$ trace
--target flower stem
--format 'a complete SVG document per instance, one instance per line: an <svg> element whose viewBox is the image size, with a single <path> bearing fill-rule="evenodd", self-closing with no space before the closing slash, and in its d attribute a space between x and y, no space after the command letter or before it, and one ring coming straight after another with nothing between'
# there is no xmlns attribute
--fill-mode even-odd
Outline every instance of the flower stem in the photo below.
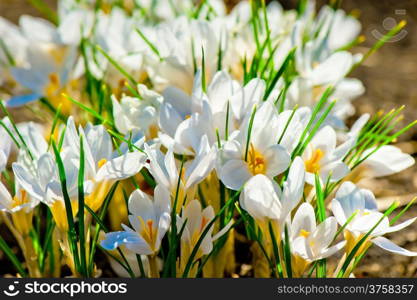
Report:
<svg viewBox="0 0 417 300"><path fill-rule="evenodd" d="M158 278L160 277L157 264L157 257L154 255L148 255L149 264L150 268L150 277L153 278Z"/></svg>

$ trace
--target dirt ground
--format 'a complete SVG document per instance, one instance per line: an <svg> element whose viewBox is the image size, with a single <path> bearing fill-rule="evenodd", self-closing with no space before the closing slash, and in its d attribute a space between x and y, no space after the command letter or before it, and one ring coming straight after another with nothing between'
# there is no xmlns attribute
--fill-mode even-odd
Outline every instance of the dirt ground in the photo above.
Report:
<svg viewBox="0 0 417 300"><path fill-rule="evenodd" d="M360 19L363 25L362 33L367 40L353 51L365 53L377 40L378 35L386 33L387 26L404 19L408 22L402 34L398 36L398 41L388 43L366 61L364 65L357 69L352 75L363 80L367 92L355 102L358 115L365 112L374 113L381 109L388 111L393 108L405 105L403 125L417 119L417 0L344 0L341 6L348 12L355 10L355 14L360 13ZM397 255L391 255L376 247L372 247L356 273L357 277L417 277L417 258L410 258ZM381 203L388 203L392 200L397 198L405 204L412 196L417 194L417 165L399 174L366 183L376 194L381 199ZM26 0L0 0L0 15L16 22L21 14L39 15L36 10L31 7ZM417 222L398 234L393 234L389 237L398 244L410 250L417 251ZM417 126L400 138L398 145L405 151L413 155L417 154ZM417 207L413 207L401 218L406 219L417 216ZM295 1L281 1L286 8L294 7ZM55 6L55 0L46 0L50 5ZM319 5L328 1L319 0ZM227 1L231 3L238 1Z"/></svg>

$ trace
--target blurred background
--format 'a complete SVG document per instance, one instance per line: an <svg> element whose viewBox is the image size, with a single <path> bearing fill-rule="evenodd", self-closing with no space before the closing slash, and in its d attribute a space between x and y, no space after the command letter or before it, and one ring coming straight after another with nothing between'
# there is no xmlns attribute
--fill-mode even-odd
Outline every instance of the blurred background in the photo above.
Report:
<svg viewBox="0 0 417 300"><path fill-rule="evenodd" d="M382 109L387 111L405 104L404 117L404 124L417 119L417 0L350 0L342 2L342 8L359 16L362 26L362 33L367 40L352 51L365 53L379 38L387 32L401 20L407 20L407 26L397 36L394 41L387 43L351 75L362 80L366 88L366 93L355 101L357 115L364 113L374 113ZM358 269L357 276L374 277L417 277L417 258L412 258L389 254L374 246ZM399 174L364 183L367 187L371 187L378 198L382 207L387 206L395 199L404 204L417 194L417 165ZM18 22L19 16L23 14L39 16L39 12L30 5L30 0L0 0L0 15L14 22ZM394 242L413 251L417 251L417 223L390 237ZM417 149L417 126L400 138L397 145L405 152L412 154L416 157ZM297 0L281 0L280 3L287 9L296 7ZM417 206L406 213L402 218L407 219L417 215ZM56 0L45 0L52 8L56 8ZM318 6L322 6L329 1L317 0ZM226 1L231 8L237 1Z"/></svg>

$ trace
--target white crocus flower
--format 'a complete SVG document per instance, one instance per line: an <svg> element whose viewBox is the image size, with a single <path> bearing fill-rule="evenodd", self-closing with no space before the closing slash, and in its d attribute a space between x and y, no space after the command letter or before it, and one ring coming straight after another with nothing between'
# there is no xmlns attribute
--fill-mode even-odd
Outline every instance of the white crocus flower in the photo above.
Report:
<svg viewBox="0 0 417 300"><path fill-rule="evenodd" d="M142 132L150 139L157 137L158 129L158 121L159 108L162 101L162 96L155 92L148 89L145 85L139 84L138 89L141 99L127 96L122 96L122 97L119 103L114 95L112 98L113 106L113 112L116 128L122 133L126 135L130 133L139 131Z"/></svg>
<svg viewBox="0 0 417 300"><path fill-rule="evenodd" d="M162 239L169 228L171 222L170 213L170 196L169 191L159 184L155 189L155 193L153 199L151 197L139 190L135 190L131 195L128 202L129 216L129 221L133 229L123 224L124 231L114 232L107 233L105 238L101 243L102 247L108 250L113 250L122 245L131 251L138 254L153 255L157 253L160 247Z"/></svg>
<svg viewBox="0 0 417 300"><path fill-rule="evenodd" d="M337 138L335 130L331 126L326 126L319 130L308 145L302 156L305 163L307 175L306 180L309 184L314 185L315 183L315 174L319 175L319 179L323 182L327 181L330 176L330 182L338 181L348 174L349 168L343 161L344 156L348 153L353 143L354 139L349 139L341 145L336 146Z"/></svg>
<svg viewBox="0 0 417 300"><path fill-rule="evenodd" d="M47 97L56 107L60 104L64 105L66 101L60 93L68 92L67 88L71 80L71 73L74 67L76 60L76 49L64 47L57 49L52 49L47 45L43 45L33 44L28 50L28 55L29 67L15 67L11 69L12 74L15 80L24 87L32 92L26 95L16 96L10 99L6 104L11 107L24 105L29 102L37 100L42 97ZM69 113L69 106L63 106L63 111ZM49 54L52 51L60 51L54 55Z"/></svg>
<svg viewBox="0 0 417 300"><path fill-rule="evenodd" d="M212 206L208 206L203 209L199 201L197 200L191 200L185 207L181 216L177 216L177 227L179 232L184 225L184 229L181 238L181 262L180 264L183 272L187 263L194 248L196 247L199 240L209 224L215 218L215 213ZM204 236L195 256L193 260L198 260L204 255L209 254L213 249L213 242L223 235L229 230L233 223L233 221L231 221L214 236L212 234L214 227L213 225L210 226L206 235Z"/></svg>
<svg viewBox="0 0 417 300"><path fill-rule="evenodd" d="M201 83L201 69L196 74L194 84L192 97L190 97L190 101L194 101L195 105L197 111L202 109L202 100L206 100L209 105L210 111L212 116L213 130L218 129L221 138L224 138L225 134L226 121L228 121L227 125L229 132L239 129L248 113L253 110L253 107L262 103L266 85L263 80L256 78L253 79L243 86L237 81L232 79L229 73L225 71L220 71L214 74L213 78L207 87L207 91L204 93ZM229 116L227 116L228 105L229 107Z"/></svg>
<svg viewBox="0 0 417 300"><path fill-rule="evenodd" d="M262 102L262 98L265 90L265 81L258 79L253 79L243 87L237 82L231 79L230 75L226 71L217 72L208 86L206 92L203 91L202 85L201 70L196 73L194 80L193 93L189 96L179 88L169 87L163 92L164 100L161 106L161 111L159 119L160 127L162 131L159 135L162 143L167 147L173 147L176 153L183 154L192 155L193 151L189 148L194 148L202 135L206 134L210 143L214 143L217 129L222 140L225 136L225 130L227 126L230 133L239 128L243 123L248 111L252 110L254 105ZM227 114L229 105L229 117Z"/></svg>
<svg viewBox="0 0 417 300"><path fill-rule="evenodd" d="M39 201L33 198L23 189L16 187L17 193L13 198L3 183L0 182L0 211L9 212L13 221L13 224L18 232L23 236L27 236L32 228L32 224L33 210L39 203Z"/></svg>
<svg viewBox="0 0 417 300"><path fill-rule="evenodd" d="M172 21L160 25L144 33L150 41L151 40L158 50L159 57L152 52L147 56L148 60L147 69L149 76L157 91L161 91L170 86L174 86L184 91L189 94L192 92L192 86L194 75L194 62L197 68L201 68L203 55L201 50L204 49L206 77L209 82L217 68L219 40L213 27L212 23L204 20L188 20L184 17L180 17Z"/></svg>
<svg viewBox="0 0 417 300"><path fill-rule="evenodd" d="M193 198L197 184L204 180L213 169L216 156L216 150L214 146L210 146L206 136L202 136L198 150L194 158L184 164L180 180L179 193L179 201L182 201L187 193L188 199ZM149 146L145 144L145 149L149 159L148 169L158 183L168 189L173 197L174 198L177 191L177 187L180 174L179 162L175 159L172 149L169 149L165 155L158 149ZM181 209L181 205L178 205L177 209Z"/></svg>
<svg viewBox="0 0 417 300"><path fill-rule="evenodd" d="M346 51L338 51L333 53L328 47L326 38L318 37L317 39L308 41L303 47L299 45L296 55L296 64L299 76L294 79L288 91L288 99L287 104L290 108L296 104L312 107L316 104L326 89L331 85L334 89L333 93L330 97L330 100L338 100L331 114L338 127L343 128L344 126L343 121L355 111L351 103L352 100L364 93L364 88L361 81L353 78L345 78L354 64L360 60L361 55L353 55ZM296 44L301 42L292 41Z"/></svg>
<svg viewBox="0 0 417 300"><path fill-rule="evenodd" d="M44 153L38 160L33 162L32 166L28 168L25 164L17 162L13 164L13 169L16 180L21 189L25 190L34 201L43 202L49 206L55 221L59 229L65 232L68 228L64 199L61 182L59 177L58 168L55 160L50 153ZM73 213L77 213L78 207L78 166L74 164L75 158L72 153L68 151L63 151L61 155L64 166L66 178L66 188L71 201ZM91 191L92 183L87 180L84 184L84 192L87 196Z"/></svg>
<svg viewBox="0 0 417 300"><path fill-rule="evenodd" d="M33 209L38 205L39 201L29 196L25 190L21 189L18 183L15 184L16 194L12 197L4 184L0 180L0 211L4 211L10 213L15 227L22 236L27 236L32 228L32 223ZM4 128L0 126L0 172L3 172L6 166L12 145L12 140ZM8 118L3 118L3 123L12 131L10 122Z"/></svg>
<svg viewBox="0 0 417 300"><path fill-rule="evenodd" d="M26 167L31 168L33 164L31 159L35 160L39 159L43 154L47 153L48 149L48 144L44 136L45 128L40 124L32 122L25 123L21 123L17 124L17 127L21 136L24 139L30 153L25 150L26 146L21 146L21 151L18 152L17 162L24 164Z"/></svg>
<svg viewBox="0 0 417 300"><path fill-rule="evenodd" d="M292 210L297 206L303 195L305 179L305 171L303 162L300 157L296 157L291 166L286 180L283 185L282 191L277 183L264 175L259 174L251 178L245 185L240 197L240 205L254 218L266 235L268 232L268 222L273 222L276 232L276 238L280 241L283 226Z"/></svg>
<svg viewBox="0 0 417 300"><path fill-rule="evenodd" d="M199 145L201 137L206 135L210 144L216 142L212 108L206 96L202 91L201 82L201 72L199 70L194 79L194 88L191 97L177 87L168 87L163 94L164 99L160 109L159 120L159 127L162 129L158 136L162 144L167 148L172 148L176 154L195 155Z"/></svg>
<svg viewBox="0 0 417 300"><path fill-rule="evenodd" d="M308 203L303 203L297 210L291 223L290 229L291 231L291 241L292 263L291 265L295 276L301 276L309 265L315 261L329 257L344 247L347 242L343 241L330 247L337 231L337 222L335 217L328 217L321 223L316 226L316 220L314 208Z"/></svg>
<svg viewBox="0 0 417 300"><path fill-rule="evenodd" d="M301 77L307 79L311 80L313 86L334 85L344 78L354 63L355 60L351 53L344 51L335 52L335 53L324 59L320 60L316 56L316 51L320 50L320 45L317 41L315 45L312 40L305 45L304 49L297 49L297 53L296 57L297 67Z"/></svg>
<svg viewBox="0 0 417 300"><path fill-rule="evenodd" d="M55 159L52 154L48 153L48 145L43 136L43 128L38 124L31 122L18 124L19 132L24 140L30 152L30 156L25 146L21 148L18 154L18 160L12 166L16 182L16 195L13 203L20 203L27 211L29 202L29 207L34 207L40 202L47 204L50 208L55 221L57 225L62 231L66 231L68 227L64 201L57 165ZM74 213L77 211L78 187L77 183L78 173L78 165L74 165L74 157L70 151L62 151L61 156L64 166L67 182L67 189L69 196L72 201L72 206ZM87 181L84 184L86 196L90 193L91 183Z"/></svg>
<svg viewBox="0 0 417 300"><path fill-rule="evenodd" d="M345 11L340 9L335 10L328 6L323 6L320 11L317 18L316 24L317 28L319 28L321 36L325 37L328 47L332 50L336 50L342 47L347 45L352 42L357 38L360 33L361 29L361 23L354 17L350 15L346 15Z"/></svg>
<svg viewBox="0 0 417 300"><path fill-rule="evenodd" d="M145 77L144 70L144 61L143 54L147 48L146 44L138 35L135 31L135 27L143 27L135 19L130 17L121 8L113 8L109 14L100 12L97 16L97 22L94 34L94 38L103 50L113 58L126 71L140 83ZM125 77L103 56L99 56L95 55L95 59L91 59L91 65L101 71L96 75L103 78L112 86L115 92L119 92L123 88L126 81ZM94 60L97 60L95 65Z"/></svg>
<svg viewBox="0 0 417 300"><path fill-rule="evenodd" d="M247 116L248 111L252 111L254 105L262 103L262 99L265 89L265 81L255 78L242 87L237 81L233 80L227 72L223 71L217 72L208 86L206 91L203 91L201 69L195 75L192 94L189 96L180 89L173 87L168 87L164 92L164 100L161 106L161 111L159 121L162 132L159 135L162 142L166 147L173 147L176 153L192 155L192 150L186 148L193 148L198 143L200 136L206 134L211 144L216 141L216 131L218 131L221 139L225 139L227 126L229 134L241 126Z"/></svg>
<svg viewBox="0 0 417 300"><path fill-rule="evenodd" d="M70 103L61 94L73 90L76 85L75 79L79 78L81 70L76 67L78 57L77 53L77 49L81 35L81 22L87 28L87 21L88 17L83 14L75 13L67 16L61 23L60 27L56 27L52 24L45 20L28 16L21 16L19 23L22 32L30 44L26 49L26 64L11 68L11 72L15 80L21 85L30 91L30 93L13 97L7 103L8 106L20 106L38 99L44 97L48 98L56 107L62 103L62 110L65 114L70 112Z"/></svg>
<svg viewBox="0 0 417 300"><path fill-rule="evenodd" d="M226 99L226 103L230 100L230 108L232 113L231 118L229 125L231 131L236 130L243 124L244 120L248 113L252 111L254 106L262 103L263 98L266 87L265 81L255 78L248 82L245 86L241 87L231 95L229 99ZM226 111L226 107L223 107L223 111ZM225 124L226 119L225 118L222 124ZM223 130L224 125L221 127Z"/></svg>
<svg viewBox="0 0 417 300"><path fill-rule="evenodd" d="M80 135L82 135L84 144L83 146L85 157L85 176L86 180L90 180L95 184L92 193L85 199L86 203L92 210L97 211L100 207L112 184L116 181L128 178L138 173L142 168L146 161L146 155L138 151L125 153L120 155L116 150L113 154L113 148L111 139L104 126L100 125L95 126L88 124L84 129L80 127L78 134L73 120L71 116L67 123L67 127L65 132L64 147L73 153L76 158L78 166L80 151Z"/></svg>
<svg viewBox="0 0 417 300"><path fill-rule="evenodd" d="M280 137L278 115L274 106L269 102L265 102L256 113L253 120L253 125L249 133L250 115L248 115L246 120L240 130L233 138L225 142L221 150L217 170L219 177L226 187L234 190L238 190L252 177L258 174L262 174L272 178L284 172L288 167L291 161L290 155L285 147L277 143ZM248 133L250 136L248 143Z"/></svg>
<svg viewBox="0 0 417 300"><path fill-rule="evenodd" d="M358 251L357 255L361 254L365 247L371 243L376 245L381 248L390 252L407 256L417 256L417 252L413 252L400 247L388 239L382 236L388 233L396 232L412 224L417 218L415 217L397 225L391 226L388 217L384 217L383 213L377 211L377 204L374 196L372 192L366 189L360 189L351 182L344 182L341 186L331 204L332 210L334 215L341 226L345 225L348 219L354 214L353 219L349 222L345 228L345 238L347 242L346 253L350 252L364 235L366 234L382 219L378 226L372 231L367 240Z"/></svg>

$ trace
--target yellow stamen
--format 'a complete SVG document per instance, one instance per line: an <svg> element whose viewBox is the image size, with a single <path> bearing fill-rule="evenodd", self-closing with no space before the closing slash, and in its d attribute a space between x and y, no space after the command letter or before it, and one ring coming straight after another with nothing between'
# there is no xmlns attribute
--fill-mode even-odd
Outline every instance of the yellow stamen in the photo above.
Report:
<svg viewBox="0 0 417 300"><path fill-rule="evenodd" d="M266 162L263 156L260 152L256 150L252 143L250 144L248 152L248 156L247 161L250 172L254 175L261 174L265 174L266 170Z"/></svg>
<svg viewBox="0 0 417 300"><path fill-rule="evenodd" d="M148 219L146 223L147 225L149 234L152 238L153 234L153 221L154 220L150 219L149 220Z"/></svg>
<svg viewBox="0 0 417 300"><path fill-rule="evenodd" d="M307 238L310 234L310 232L303 229L301 230L299 235L305 238Z"/></svg>
<svg viewBox="0 0 417 300"><path fill-rule="evenodd" d="M142 230L141 230L140 234L142 237L147 243L152 250L155 251L156 240L157 238L158 232L158 228L154 228L154 220L150 219L149 219L145 222L141 216L137 216L138 219L141 224L141 226Z"/></svg>
<svg viewBox="0 0 417 300"><path fill-rule="evenodd" d="M321 170L320 162L324 155L324 152L320 149L316 149L313 153L310 159L305 161L305 163L306 171L310 173L316 173Z"/></svg>
<svg viewBox="0 0 417 300"><path fill-rule="evenodd" d="M99 169L100 168L107 162L107 159L104 158L100 160L99 161L97 164Z"/></svg>

